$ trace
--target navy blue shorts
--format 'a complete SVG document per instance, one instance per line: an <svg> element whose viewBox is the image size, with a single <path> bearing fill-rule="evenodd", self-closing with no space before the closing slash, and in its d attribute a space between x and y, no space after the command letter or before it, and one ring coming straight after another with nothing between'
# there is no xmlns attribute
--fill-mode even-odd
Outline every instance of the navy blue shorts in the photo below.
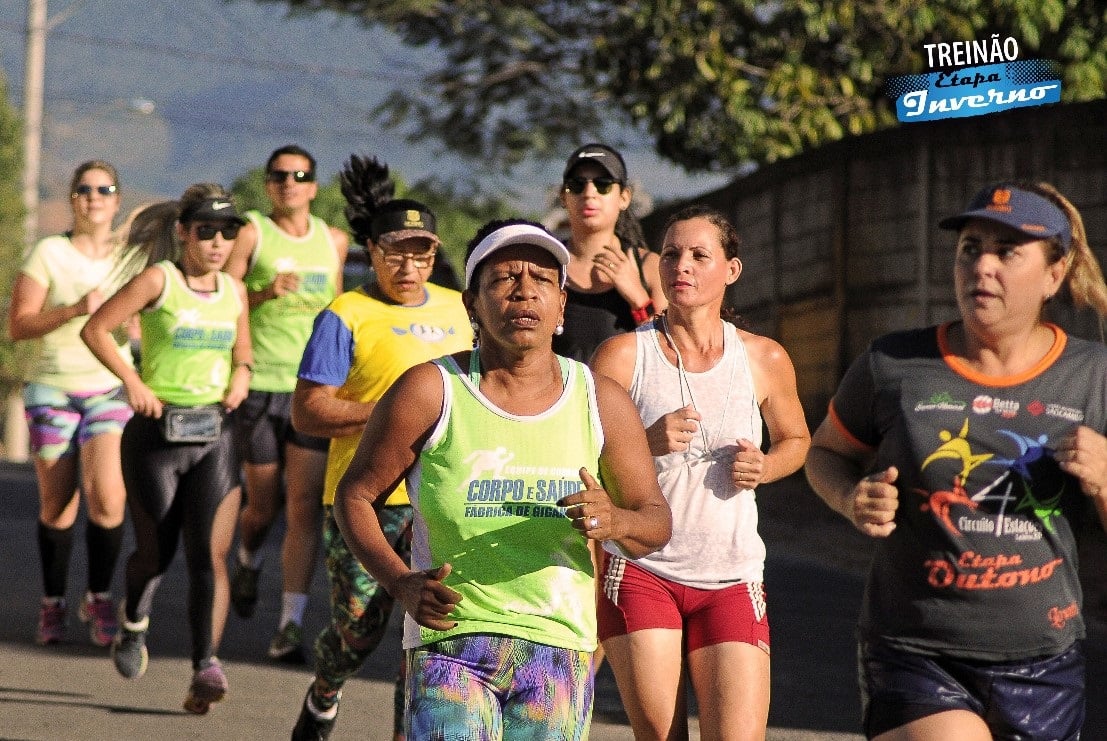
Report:
<svg viewBox="0 0 1107 741"><path fill-rule="evenodd" d="M266 392L251 390L246 398L234 412L232 416L234 426L235 444L241 462L258 465L273 463L283 463L283 447L286 443L313 450L325 452L329 449L329 439L306 435L295 430L291 423L291 393Z"/></svg>
<svg viewBox="0 0 1107 741"><path fill-rule="evenodd" d="M966 710L981 716L995 739L1077 739L1085 719L1085 660L1082 647L1078 642L1057 656L1005 662L989 662L914 654L876 642L863 642L859 650L860 685L862 694L863 723L866 736L871 738L929 715L952 710Z"/></svg>

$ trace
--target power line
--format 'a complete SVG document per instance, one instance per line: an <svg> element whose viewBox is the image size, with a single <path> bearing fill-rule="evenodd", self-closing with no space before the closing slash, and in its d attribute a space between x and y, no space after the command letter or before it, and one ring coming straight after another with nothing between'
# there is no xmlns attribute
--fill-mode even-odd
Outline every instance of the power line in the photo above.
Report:
<svg viewBox="0 0 1107 741"><path fill-rule="evenodd" d="M235 133L242 132L260 135L279 135L289 137L303 137L324 135L337 139L362 139L375 131L368 112L365 113L365 129L342 129L314 126L300 126L284 124L270 117L254 123L239 117L234 118L216 115L199 115L193 111L170 110L157 106L157 119L173 126L179 126L197 131ZM54 111L52 116L55 120L65 115L58 110L70 105L74 109L70 116L79 118L83 116L97 120L124 114L146 100L137 98L137 103L123 99L120 106L104 108L105 98L82 95L69 91L47 90L47 96ZM102 106L90 113L81 109L90 106ZM13 102L19 104L21 100L17 98Z"/></svg>
<svg viewBox="0 0 1107 741"><path fill-rule="evenodd" d="M125 51L151 53L193 61L200 60L216 64L233 66L270 72L285 72L303 75L383 82L393 82L404 81L402 77L391 72L387 75L380 72L347 67L269 60L259 60L246 57L208 53L194 48L187 49L161 44L109 38L85 34L55 30L50 33L50 39L94 46L98 48L109 47ZM24 28L17 24L0 21L0 28L22 33ZM406 81L413 82L420 78L410 74Z"/></svg>

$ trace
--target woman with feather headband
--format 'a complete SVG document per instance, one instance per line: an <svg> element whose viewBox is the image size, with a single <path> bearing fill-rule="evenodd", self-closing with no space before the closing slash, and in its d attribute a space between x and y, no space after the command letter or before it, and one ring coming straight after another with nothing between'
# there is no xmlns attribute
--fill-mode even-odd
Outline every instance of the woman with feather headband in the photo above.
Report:
<svg viewBox="0 0 1107 741"><path fill-rule="evenodd" d="M331 619L314 644L315 678L305 698L292 739L327 739L334 725L343 683L358 671L383 636L394 599L368 574L350 551L338 529L332 510L336 488L356 450L366 421L383 392L410 366L472 346L472 332L459 292L428 283L440 243L433 214L424 204L408 199L392 199L394 188L387 166L372 158L350 156L341 175L341 187L348 204L345 211L355 242L367 249L374 273L366 284L339 295L317 318L302 358L292 404L292 422L300 432L330 438L324 493L324 552L331 588ZM400 482L379 513L382 526L397 554L407 562L412 511L404 484ZM402 691L397 691L396 738L402 739Z"/></svg>

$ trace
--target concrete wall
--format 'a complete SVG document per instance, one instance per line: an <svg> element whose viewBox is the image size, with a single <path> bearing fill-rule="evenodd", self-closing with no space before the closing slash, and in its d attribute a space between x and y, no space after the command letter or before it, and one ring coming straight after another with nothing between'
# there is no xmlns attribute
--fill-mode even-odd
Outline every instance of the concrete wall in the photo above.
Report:
<svg viewBox="0 0 1107 741"><path fill-rule="evenodd" d="M956 317L952 286L953 233L936 228L943 216L959 212L978 189L995 179L1027 178L1051 181L1080 209L1091 243L1101 262L1107 262L1107 100L1090 103L1029 108L988 116L903 125L895 129L842 141L764 168L721 189L692 200L717 206L733 219L743 239L743 274L728 294L728 301L754 330L780 340L796 365L800 393L811 424L819 422L841 374L872 338L892 330L934 323ZM1076 335L1100 338L1099 323L1087 312L1076 313L1062 300L1053 317ZM649 236L659 242L666 217L682 204L666 204L642 220Z"/></svg>

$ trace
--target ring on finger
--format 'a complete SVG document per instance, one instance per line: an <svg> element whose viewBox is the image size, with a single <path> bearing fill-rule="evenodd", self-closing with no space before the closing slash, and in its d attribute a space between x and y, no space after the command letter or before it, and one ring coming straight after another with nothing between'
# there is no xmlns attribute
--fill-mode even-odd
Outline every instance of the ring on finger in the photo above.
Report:
<svg viewBox="0 0 1107 741"><path fill-rule="evenodd" d="M590 516L587 521L587 526L589 530L598 528L599 524L599 520L597 516Z"/></svg>

